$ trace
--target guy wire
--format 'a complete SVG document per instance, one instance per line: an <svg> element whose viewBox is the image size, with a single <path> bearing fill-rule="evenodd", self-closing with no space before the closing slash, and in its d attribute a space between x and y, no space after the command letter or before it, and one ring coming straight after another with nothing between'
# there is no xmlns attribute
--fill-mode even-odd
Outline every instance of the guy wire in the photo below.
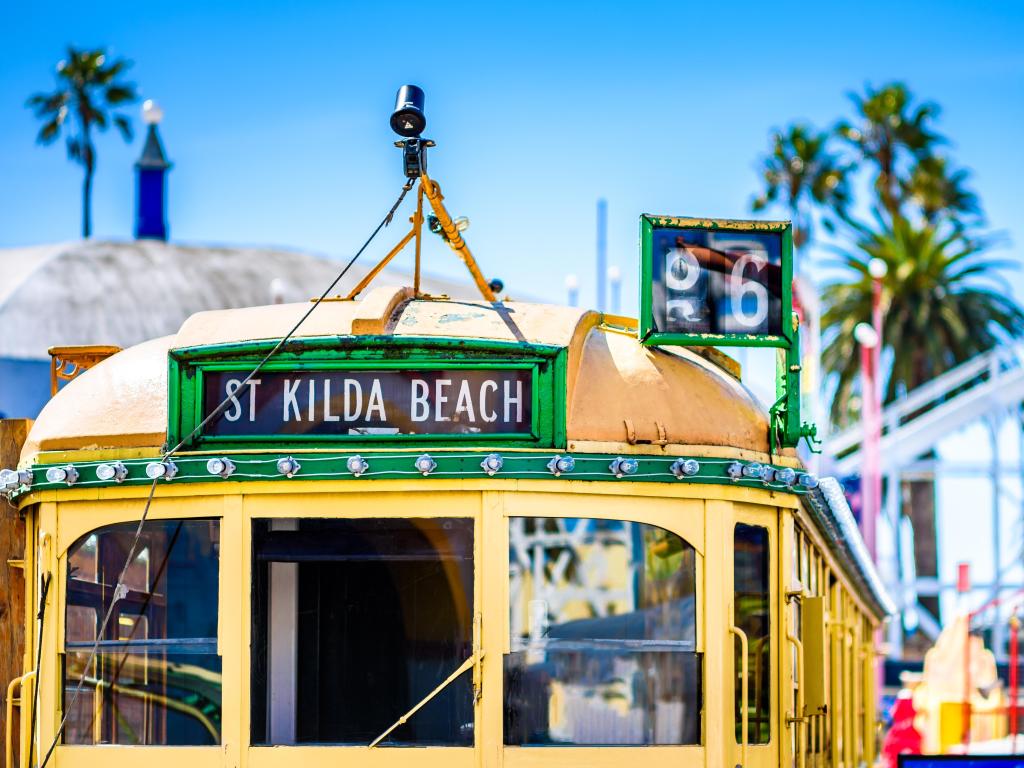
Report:
<svg viewBox="0 0 1024 768"><path fill-rule="evenodd" d="M252 379L263 367L290 339L341 280L381 230L391 222L395 213L416 181L410 178L403 186L397 200L369 237L331 283L313 303L295 324L258 363L235 390L229 395L188 434L176 445L163 454L160 462L165 462L190 441L211 421L222 413L231 401L245 391ZM155 493L159 478L154 478L125 561L114 587L110 602L70 701L64 708L64 714L39 768L45 768L64 732L69 717L77 702L89 669L93 662L116 604L120 599L128 569L134 558ZM36 690L41 686L37 676Z"/></svg>

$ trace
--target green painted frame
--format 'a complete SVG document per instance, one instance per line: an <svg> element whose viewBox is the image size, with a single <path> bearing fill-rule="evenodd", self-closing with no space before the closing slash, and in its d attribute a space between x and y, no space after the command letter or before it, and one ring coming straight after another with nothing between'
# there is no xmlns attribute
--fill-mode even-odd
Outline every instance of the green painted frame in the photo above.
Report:
<svg viewBox="0 0 1024 768"><path fill-rule="evenodd" d="M733 477L728 469L732 466L758 465L780 470L784 465L734 459L670 455L664 456L625 454L637 461L637 473L618 477L611 472L610 463L623 455L512 448L509 452L494 451L491 447L465 446L430 452L437 465L425 478L413 467L420 450L407 446L374 446L369 449L335 445L333 450L294 451L294 456L301 464L301 470L292 478L282 475L275 464L290 451L275 445L273 451L264 446L261 451L204 451L178 454L171 459L180 471L170 480L159 484L228 483L267 481L299 483L338 480L373 484L377 480L416 480L429 490L429 482L440 479L488 480L492 478L480 464L492 452L500 452L505 465L493 476L494 480L541 480L565 483L592 482L627 483L706 484L755 488L803 496L808 488L743 476ZM120 481L96 479L96 466L113 463L114 459L73 462L81 477L71 488L61 481L52 482L46 479L46 470L51 467L67 467L68 461L32 465L33 483L15 490L14 498L41 491L144 486L152 483L145 470L148 464L159 461L159 457L122 460L128 475ZM206 471L207 460L216 457L230 458L237 470L226 480ZM696 475L679 478L670 470L673 462L694 458L700 464ZM571 455L577 464L573 470L554 475L549 465L554 456ZM347 466L347 459L358 452L370 466L361 476L354 476Z"/></svg>
<svg viewBox="0 0 1024 768"><path fill-rule="evenodd" d="M779 446L796 446L802 438L813 434L813 428L805 428L800 419L800 361L798 326L793 311L793 256L792 225L790 221L762 221L662 216L643 214L640 218L640 237L641 241L639 339L645 346L732 346L777 348L779 352L776 381L777 400L771 407L771 449L773 453ZM782 335L698 334L663 333L655 330L653 320L653 233L655 228L726 230L738 232L777 232L781 234L782 301Z"/></svg>
<svg viewBox="0 0 1024 768"><path fill-rule="evenodd" d="M487 444L527 448L559 448L565 445L567 349L555 346L473 339L388 336L303 337L288 342L262 369L269 371L298 370L351 370L524 369L533 371L531 434L441 435L288 435L274 434L244 437L195 435L184 449L235 450L277 448L311 449L344 446L354 448L420 444L438 447ZM176 445L202 422L201 399L204 372L218 370L252 370L278 342L271 340L174 349L169 354L168 389L168 446Z"/></svg>
<svg viewBox="0 0 1024 768"><path fill-rule="evenodd" d="M659 216L644 213L640 218L641 256L639 335L641 343L646 345L777 347L788 349L796 342L796 328L785 319L792 317L793 307L792 283L793 279L792 229L790 221L758 221ZM782 235L781 259L782 279L782 335L696 334L662 333L655 330L653 320L653 232L655 228L667 228L715 230L726 230L740 232L776 232Z"/></svg>

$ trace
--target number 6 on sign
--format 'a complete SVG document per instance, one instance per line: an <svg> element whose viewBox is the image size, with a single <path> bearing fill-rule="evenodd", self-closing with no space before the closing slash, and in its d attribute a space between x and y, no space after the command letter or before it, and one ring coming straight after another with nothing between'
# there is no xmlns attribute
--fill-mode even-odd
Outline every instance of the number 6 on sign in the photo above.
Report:
<svg viewBox="0 0 1024 768"><path fill-rule="evenodd" d="M767 259L761 254L748 253L740 257L733 266L731 291L733 302L733 317L740 325L752 330L760 330L768 316L769 300L768 290L762 283L756 280L744 278L744 272L748 265L753 265L755 271L761 274L767 265ZM752 302L754 306L753 311L748 312L747 308Z"/></svg>

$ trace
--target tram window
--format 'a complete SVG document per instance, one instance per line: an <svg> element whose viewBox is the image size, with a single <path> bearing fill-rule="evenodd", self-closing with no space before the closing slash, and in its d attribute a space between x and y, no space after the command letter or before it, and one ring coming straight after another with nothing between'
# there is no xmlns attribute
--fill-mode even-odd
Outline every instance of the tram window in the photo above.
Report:
<svg viewBox="0 0 1024 768"><path fill-rule="evenodd" d="M85 669L104 617L110 607L116 582L127 558L138 525L134 522L103 527L85 535L70 547L68 557L64 675L64 709L69 713L63 741L69 744L188 745L217 745L221 737L221 660L217 653L219 526L216 520L148 520L125 577L126 595L116 601L92 663ZM70 704L84 671L84 682L74 707Z"/></svg>
<svg viewBox="0 0 1024 768"><path fill-rule="evenodd" d="M701 743L702 659L696 651L696 550L676 535L658 527L632 522L579 518L511 518L510 523L510 652L504 660L504 740L506 745L676 745Z"/></svg>
<svg viewBox="0 0 1024 768"><path fill-rule="evenodd" d="M771 655L770 626L769 536L766 528L737 523L734 532L734 622L746 634L748 641L748 695L749 699L747 744L766 744L770 741ZM735 643L734 671L736 676L735 691L735 709L736 737L739 742L742 736L741 704L741 663L739 643Z"/></svg>
<svg viewBox="0 0 1024 768"><path fill-rule="evenodd" d="M474 596L473 519L435 518L431 519L296 519L253 522L253 604L252 743L257 744L369 744L443 682L472 654ZM382 746L470 746L473 742L472 675L467 670L382 742Z"/></svg>

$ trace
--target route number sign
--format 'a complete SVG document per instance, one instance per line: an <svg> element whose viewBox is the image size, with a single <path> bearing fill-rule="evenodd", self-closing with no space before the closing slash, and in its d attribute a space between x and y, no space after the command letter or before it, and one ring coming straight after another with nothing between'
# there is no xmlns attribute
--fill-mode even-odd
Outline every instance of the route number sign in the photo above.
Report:
<svg viewBox="0 0 1024 768"><path fill-rule="evenodd" d="M641 338L647 344L790 346L791 326L785 321L792 313L791 283L792 279L791 234L789 223L677 218L645 216L641 220L642 259Z"/></svg>

